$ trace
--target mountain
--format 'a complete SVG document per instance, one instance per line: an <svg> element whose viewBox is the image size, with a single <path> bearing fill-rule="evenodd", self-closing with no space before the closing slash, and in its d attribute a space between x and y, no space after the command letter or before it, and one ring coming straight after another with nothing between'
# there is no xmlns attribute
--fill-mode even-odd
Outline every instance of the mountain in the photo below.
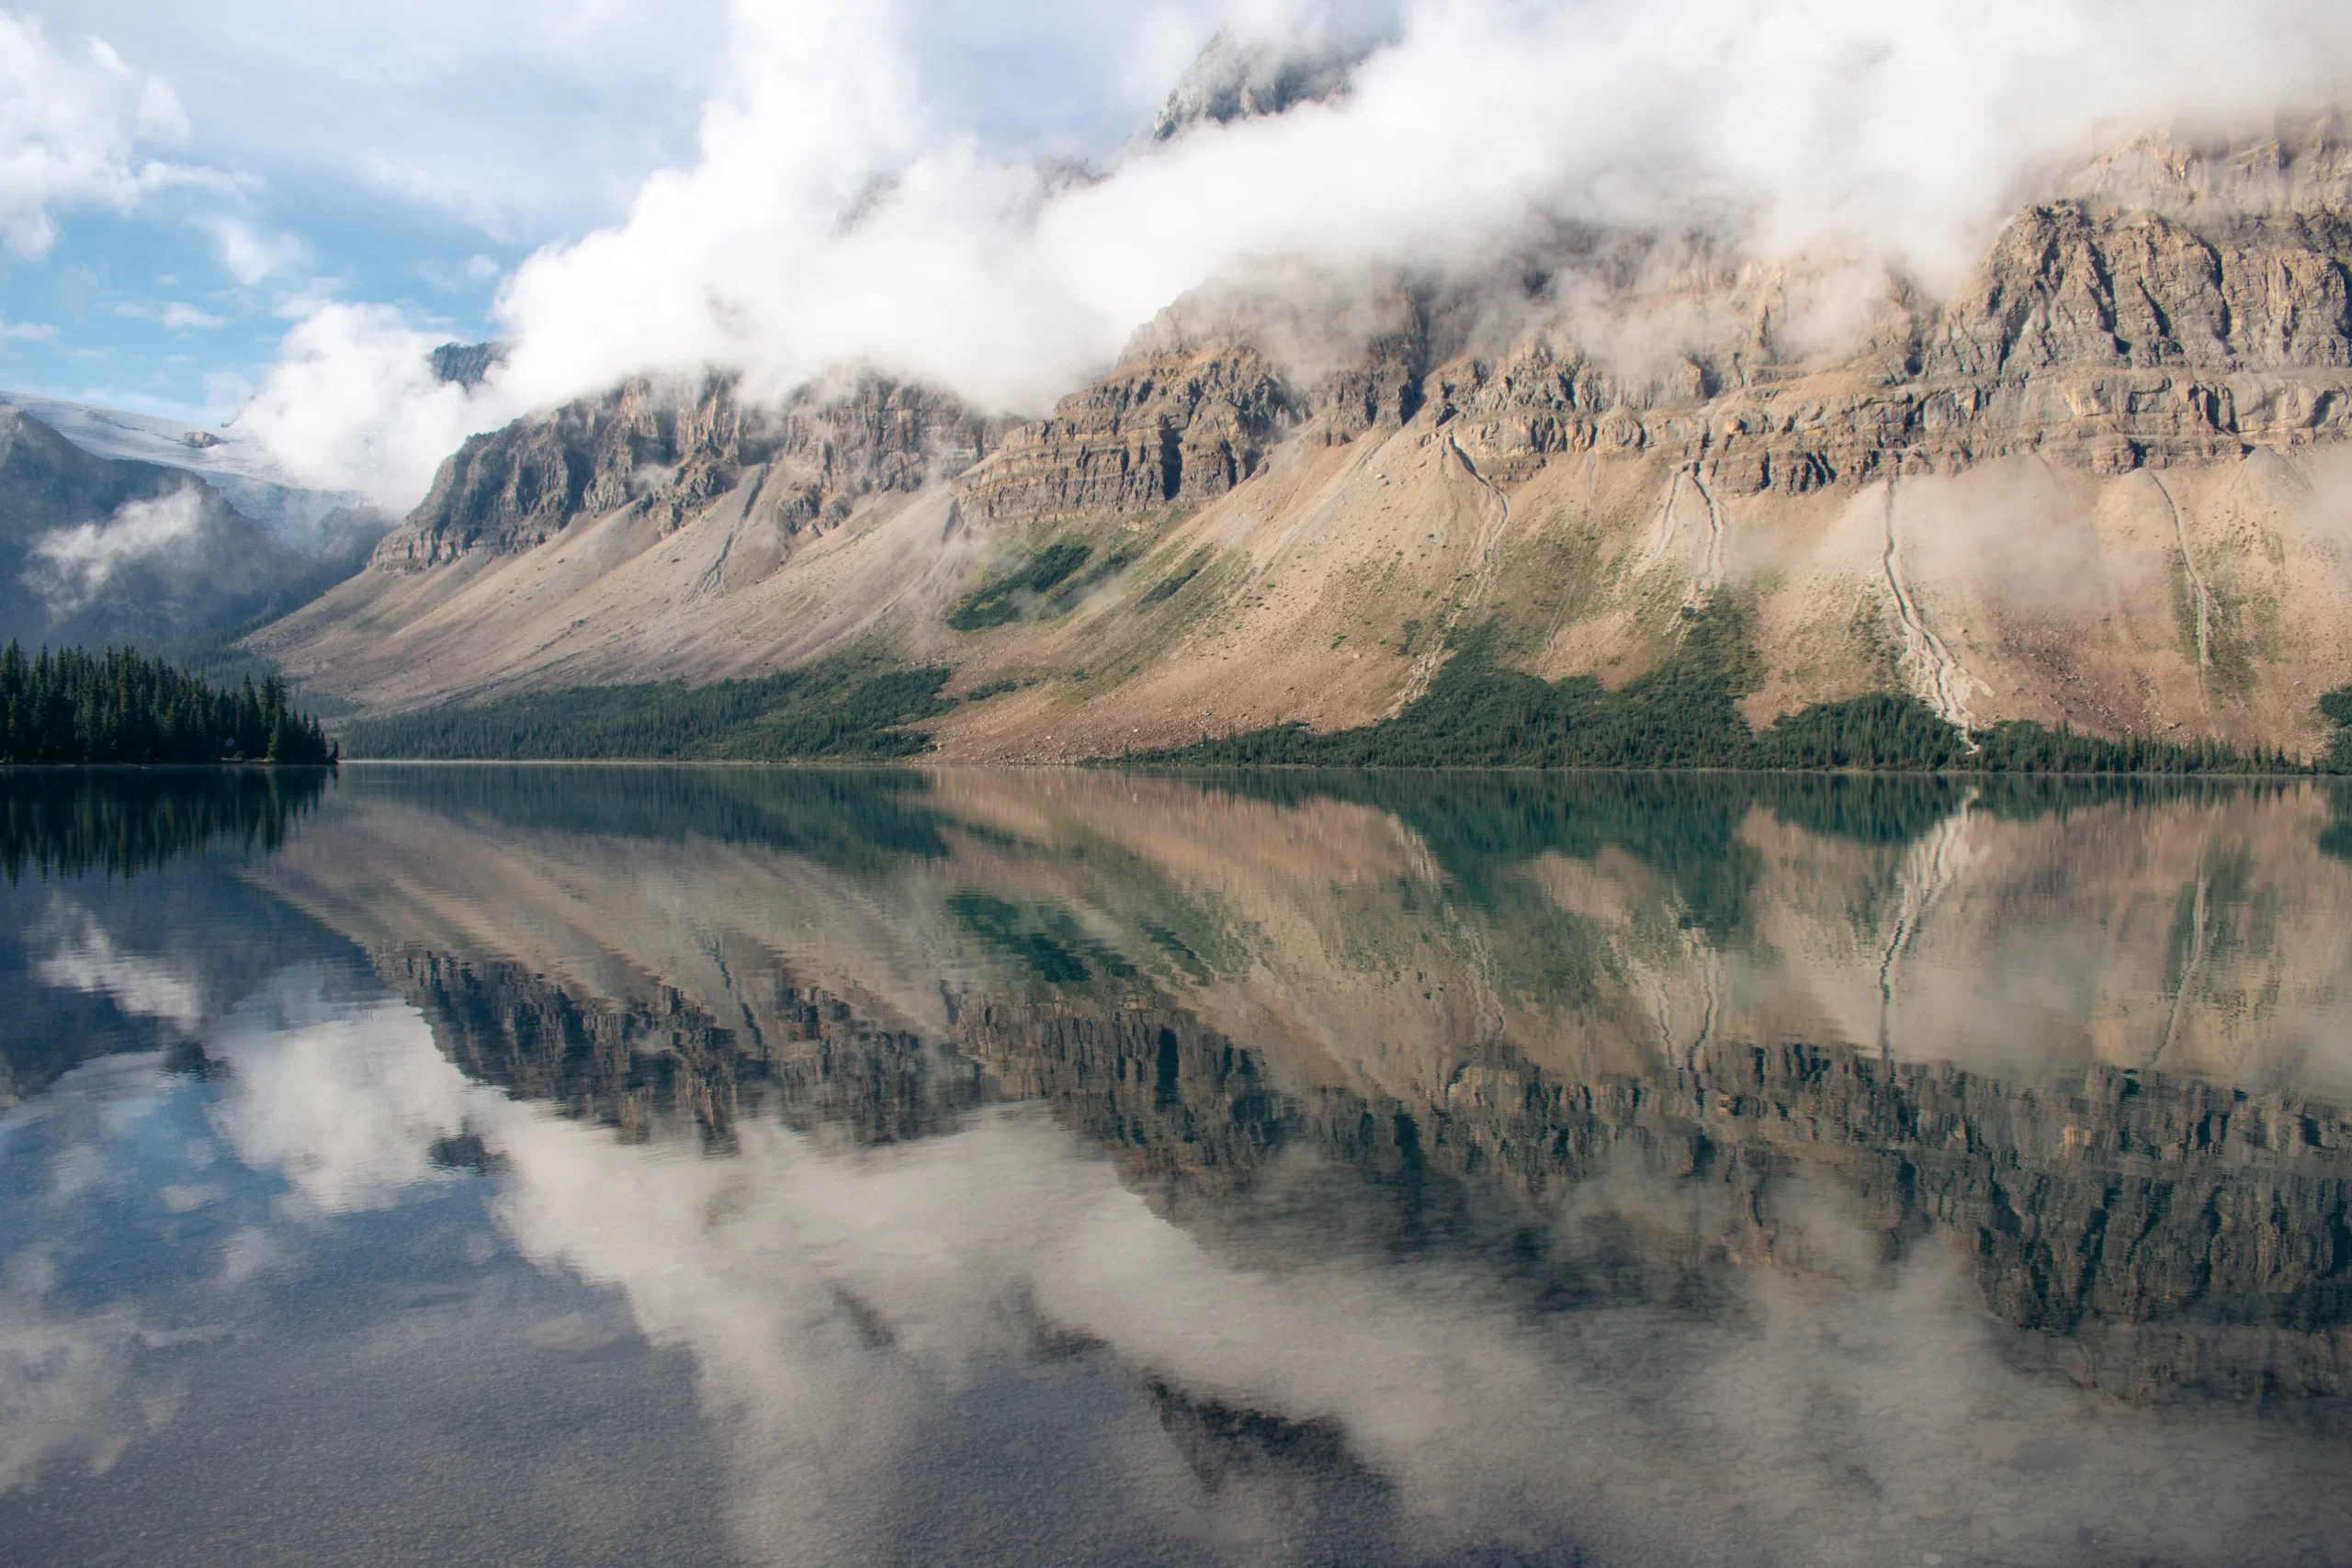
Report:
<svg viewBox="0 0 2352 1568"><path fill-rule="evenodd" d="M2007 718L2317 752L2329 739L2313 700L2352 677L2352 599L2339 503L2352 479L2352 155L2331 120L2272 139L2203 145L2154 136L2129 141L2018 211L1960 283L1942 289L1834 255L1763 265L1722 236L1563 230L1475 275L1227 288L1173 304L1109 371L1039 420L1001 419L869 374L804 389L779 408L753 407L723 375L684 385L639 380L469 441L366 570L256 639L309 684L386 711L553 686L756 675L849 649L955 667L948 693L1002 691L936 721L942 751L963 758L1067 760L1295 720L1320 729L1376 721L1424 692L1462 633L1490 626L1504 662L1548 679L1589 672L1614 688L1670 656L1703 604L1738 603L1757 657L1742 702L1750 722L1872 693L1907 693L1962 727ZM1211 63L1172 110L1175 135L1344 89L1324 76Z"/></svg>
<svg viewBox="0 0 2352 1568"><path fill-rule="evenodd" d="M88 451L24 408L0 404L0 639L54 646L133 642L150 646L230 634L304 602L356 570L381 532L367 514L229 467L207 478L203 460L215 449L186 446L187 458L171 465ZM161 445L154 432L123 421L95 444L147 451ZM279 525L274 529L231 502L221 484L260 502ZM119 417L82 409L69 423L88 433Z"/></svg>
<svg viewBox="0 0 2352 1568"><path fill-rule="evenodd" d="M134 460L199 476L233 506L288 545L313 554L351 553L356 533L385 525L364 497L356 492L321 490L300 483L265 448L242 437L232 427L191 429L184 422L18 392L0 391L0 403L32 415L84 450L100 457Z"/></svg>

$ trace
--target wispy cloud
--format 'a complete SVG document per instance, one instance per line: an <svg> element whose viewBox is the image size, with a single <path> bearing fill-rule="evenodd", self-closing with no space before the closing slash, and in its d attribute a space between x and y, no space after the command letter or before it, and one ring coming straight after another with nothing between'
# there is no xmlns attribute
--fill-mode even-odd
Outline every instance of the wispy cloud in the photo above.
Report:
<svg viewBox="0 0 2352 1568"><path fill-rule="evenodd" d="M39 21L0 12L0 236L20 257L45 257L56 240L56 214L81 206L127 210L158 189L214 179L208 171L157 159L150 149L186 138L189 126L176 96L162 79L134 72L108 44L92 38L74 49L52 42Z"/></svg>
<svg viewBox="0 0 2352 1568"><path fill-rule="evenodd" d="M222 266L241 284L253 288L308 265L311 254L309 245L298 235L271 230L232 214L215 214L206 222L216 242Z"/></svg>
<svg viewBox="0 0 2352 1568"><path fill-rule="evenodd" d="M226 324L226 319L187 302L175 301L158 306L126 300L113 307L114 313L122 318L153 321L173 332L219 329Z"/></svg>
<svg viewBox="0 0 2352 1568"><path fill-rule="evenodd" d="M32 545L24 581L45 598L52 615L68 614L89 603L116 573L130 564L169 554L186 545L200 529L203 519L202 491L192 484L158 500L127 502L107 520L47 531Z"/></svg>

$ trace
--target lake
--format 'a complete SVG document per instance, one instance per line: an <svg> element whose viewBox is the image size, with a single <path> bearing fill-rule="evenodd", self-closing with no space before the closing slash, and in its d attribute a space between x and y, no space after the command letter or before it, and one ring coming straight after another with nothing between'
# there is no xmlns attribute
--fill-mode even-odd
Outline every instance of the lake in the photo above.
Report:
<svg viewBox="0 0 2352 1568"><path fill-rule="evenodd" d="M0 793L0 1560L29 1564L2079 1564L2352 1562L2352 795L2318 782L2083 784L1696 774L1404 774L353 766L325 773L18 773Z"/></svg>

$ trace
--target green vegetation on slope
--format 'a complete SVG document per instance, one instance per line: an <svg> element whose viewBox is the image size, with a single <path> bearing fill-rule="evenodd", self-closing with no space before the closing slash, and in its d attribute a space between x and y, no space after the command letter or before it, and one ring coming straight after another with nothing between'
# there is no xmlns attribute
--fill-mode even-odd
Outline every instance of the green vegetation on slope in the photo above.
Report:
<svg viewBox="0 0 2352 1568"><path fill-rule="evenodd" d="M946 617L948 626L960 631L974 631L1008 624L1023 618L1023 607L1053 591L1084 565L1092 553L1090 546L1076 541L1057 541L1023 560L1007 571L982 583L957 604Z"/></svg>
<svg viewBox="0 0 2352 1568"><path fill-rule="evenodd" d="M96 656L73 649L28 656L13 641L0 655L0 762L17 764L212 763L229 760L319 765L334 760L334 750L315 720L293 710L284 682L272 675L256 687L249 676L235 688L218 688L160 660L144 658L130 648L109 649Z"/></svg>
<svg viewBox="0 0 2352 1568"><path fill-rule="evenodd" d="M1026 619L1046 618L1068 613L1089 590L1134 564L1144 547L1134 541L1122 542L1098 560L1092 546L1080 540L1057 540L1019 559L967 593L946 615L946 626L957 631L978 631ZM1197 564L1167 590L1171 593L1199 570ZM1164 594L1145 596L1144 603L1157 603Z"/></svg>
<svg viewBox="0 0 2352 1568"><path fill-rule="evenodd" d="M1357 728L1318 734L1295 722L1146 754L1130 761L1183 765L1439 766L1938 770L2030 773L2198 773L2290 771L2297 767L2280 752L2249 754L2211 739L2182 744L2138 737L2109 739L2027 721L2005 721L1966 736L1915 697L1882 694L1810 706L1757 733L1737 707L1759 674L1745 615L1735 601L1721 597L1702 609L1686 609L1681 643L1658 666L1611 693L1589 674L1550 682L1498 664L1492 625L1464 635L1425 694L1394 717Z"/></svg>
<svg viewBox="0 0 2352 1568"><path fill-rule="evenodd" d="M945 666L902 668L875 657L841 656L759 679L725 681L690 689L681 682L578 688L519 694L480 705L356 721L343 734L349 755L389 760L878 760L912 755L929 748L929 734L899 728L948 712L955 705L938 694L952 671Z"/></svg>
<svg viewBox="0 0 2352 1568"><path fill-rule="evenodd" d="M2322 716L2335 728L2335 732L2320 763L2327 772L2352 774L2352 684L2328 692L2318 700L2317 707Z"/></svg>

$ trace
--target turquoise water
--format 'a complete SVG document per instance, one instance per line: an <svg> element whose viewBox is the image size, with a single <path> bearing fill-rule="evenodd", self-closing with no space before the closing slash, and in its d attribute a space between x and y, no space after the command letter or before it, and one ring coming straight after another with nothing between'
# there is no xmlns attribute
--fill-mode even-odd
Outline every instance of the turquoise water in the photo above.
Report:
<svg viewBox="0 0 2352 1568"><path fill-rule="evenodd" d="M2321 784L1998 787L1934 779L1283 773L1172 779L1085 772L352 767L330 775L19 775L0 795L0 1555L11 1563L2216 1563L2352 1560L2352 806Z"/></svg>

